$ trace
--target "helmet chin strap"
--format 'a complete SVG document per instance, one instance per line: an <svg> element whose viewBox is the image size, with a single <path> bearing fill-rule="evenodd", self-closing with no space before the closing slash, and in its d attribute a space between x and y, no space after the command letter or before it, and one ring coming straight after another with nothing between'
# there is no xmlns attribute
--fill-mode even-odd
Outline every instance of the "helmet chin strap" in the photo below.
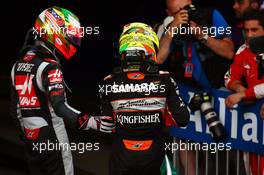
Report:
<svg viewBox="0 0 264 175"><path fill-rule="evenodd" d="M62 66L59 59L58 58L56 54L56 48L52 48L54 49L52 50L47 46L46 45L43 41L36 41L37 43L36 44L41 46L46 49L49 53L53 55L56 61L57 61L61 68L62 68ZM63 80L65 85L65 86L70 93L72 93L72 91L67 84L65 80Z"/></svg>

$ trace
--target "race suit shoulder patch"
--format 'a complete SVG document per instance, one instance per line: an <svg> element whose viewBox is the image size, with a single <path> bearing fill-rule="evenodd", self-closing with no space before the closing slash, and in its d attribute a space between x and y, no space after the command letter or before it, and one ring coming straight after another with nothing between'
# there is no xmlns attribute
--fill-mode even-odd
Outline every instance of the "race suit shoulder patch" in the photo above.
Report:
<svg viewBox="0 0 264 175"><path fill-rule="evenodd" d="M59 69L53 69L49 71L48 72L48 77L49 81L51 84L54 83L62 83L63 81L62 71Z"/></svg>

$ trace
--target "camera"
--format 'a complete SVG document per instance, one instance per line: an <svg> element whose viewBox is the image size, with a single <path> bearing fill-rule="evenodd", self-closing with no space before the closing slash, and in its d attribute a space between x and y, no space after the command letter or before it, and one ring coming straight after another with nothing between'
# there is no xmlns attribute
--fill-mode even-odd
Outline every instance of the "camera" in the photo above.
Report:
<svg viewBox="0 0 264 175"><path fill-rule="evenodd" d="M257 59L258 67L258 79L262 79L262 78L264 75L264 36L258 36L260 37L255 37L250 39L249 41L249 45L250 49L253 53L257 54L256 61Z"/></svg>
<svg viewBox="0 0 264 175"><path fill-rule="evenodd" d="M198 11L194 5L192 4L190 4L183 7L183 8L185 11L186 9L189 17L189 20L196 22L199 22L199 19L197 18L199 15Z"/></svg>
<svg viewBox="0 0 264 175"><path fill-rule="evenodd" d="M193 39L191 38L193 37L191 33L192 33L191 29L188 24L182 24L180 28L178 29L181 30L176 32L179 34L175 35L174 36L174 41L181 41L189 39ZM200 23L201 19L201 15L197 9L193 4L191 4L184 6L182 9L186 10L188 14L189 18L189 19L188 23L191 21L193 21L198 24Z"/></svg>
<svg viewBox="0 0 264 175"><path fill-rule="evenodd" d="M211 104L211 96L206 92L202 92L204 93L196 93L191 100L189 104L189 107L192 112L199 110L200 110L203 116L204 116L207 123L211 132L213 135L214 140L219 141L224 139L226 135L226 132L224 127L220 121L219 121L217 113L214 110Z"/></svg>

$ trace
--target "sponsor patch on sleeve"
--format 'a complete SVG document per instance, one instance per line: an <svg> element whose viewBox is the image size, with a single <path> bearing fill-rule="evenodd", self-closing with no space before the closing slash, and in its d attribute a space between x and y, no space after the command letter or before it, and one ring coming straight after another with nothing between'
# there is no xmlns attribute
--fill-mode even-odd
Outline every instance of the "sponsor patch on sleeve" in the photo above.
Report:
<svg viewBox="0 0 264 175"><path fill-rule="evenodd" d="M63 82L63 78L62 73L60 69L56 69L54 70L50 70L48 73L48 77L49 81L51 84L54 83L61 83Z"/></svg>

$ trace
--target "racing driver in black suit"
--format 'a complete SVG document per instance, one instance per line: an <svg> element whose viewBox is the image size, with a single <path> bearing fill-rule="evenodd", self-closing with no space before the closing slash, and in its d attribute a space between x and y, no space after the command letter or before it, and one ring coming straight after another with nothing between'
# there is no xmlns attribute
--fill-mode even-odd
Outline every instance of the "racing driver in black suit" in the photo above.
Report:
<svg viewBox="0 0 264 175"><path fill-rule="evenodd" d="M66 85L63 78L63 74L60 63L60 59L70 59L75 53L80 44L82 35L79 20L74 14L65 9L57 7L52 7L43 11L39 16L33 29L29 31L19 60L14 64L11 74L12 81L11 92L11 113L21 130L21 137L24 142L29 168L32 175L74 175L72 156L64 122L71 127L84 130L90 128L104 132L112 132L113 126L112 119L106 116L98 117L88 115L75 109L68 105L66 97ZM53 150L48 149L48 145L52 145ZM40 144L43 149L40 153Z"/></svg>
<svg viewBox="0 0 264 175"><path fill-rule="evenodd" d="M131 23L123 27L124 28L119 41L119 49L121 62L121 66L114 69L111 75L106 77L100 87L100 91L102 106L102 115L112 116L115 123L115 132L113 135L112 154L111 152L109 175L160 175L160 167L164 158L164 135L162 130L165 125L174 124L180 127L186 126L189 121L189 113L185 104L182 100L179 94L177 85L167 72L159 71L155 63L159 42L157 36L150 26L142 23Z"/></svg>

